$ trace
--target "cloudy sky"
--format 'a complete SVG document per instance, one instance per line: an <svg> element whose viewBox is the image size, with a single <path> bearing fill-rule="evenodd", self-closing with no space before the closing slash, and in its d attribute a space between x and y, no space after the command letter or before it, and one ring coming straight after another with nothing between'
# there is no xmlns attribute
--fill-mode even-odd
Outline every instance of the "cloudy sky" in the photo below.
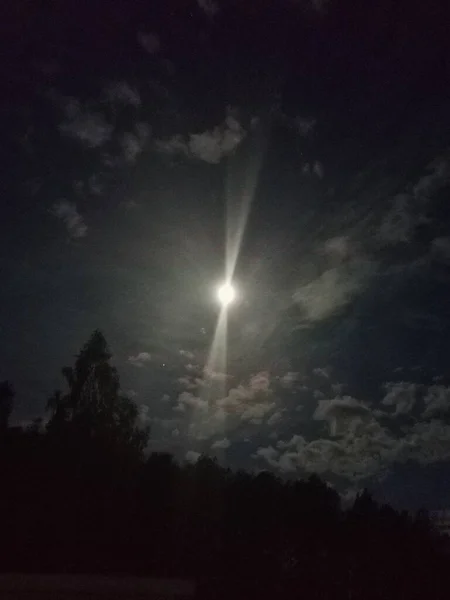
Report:
<svg viewBox="0 0 450 600"><path fill-rule="evenodd" d="M94 328L101 328L109 342L126 391L141 407L141 422L151 424L151 448L171 451L180 459L195 460L202 451L235 468L268 469L286 478L317 472L349 498L364 485L398 506L440 508L450 506L450 304L450 224L449 220L450 168L449 51L444 2L416 3L388 0L356 6L351 0L156 0L150 3L93 2L83 12L72 2L56 2L45 10L20 1L1 24L4 49L2 111L3 127L0 328L0 378L12 380L17 391L15 421L23 423L42 413L49 393L61 385L60 368L69 363ZM225 275L232 275L239 297L224 316L214 292Z"/></svg>

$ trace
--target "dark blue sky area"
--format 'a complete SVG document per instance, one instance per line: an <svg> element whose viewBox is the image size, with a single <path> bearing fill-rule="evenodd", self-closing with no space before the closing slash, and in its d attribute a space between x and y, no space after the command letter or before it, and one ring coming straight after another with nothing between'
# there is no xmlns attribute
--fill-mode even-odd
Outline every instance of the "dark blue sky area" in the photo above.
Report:
<svg viewBox="0 0 450 600"><path fill-rule="evenodd" d="M450 410L449 338L450 226L448 209L450 170L448 76L449 50L444 3L381 2L357 8L353 2L182 0L169 2L95 4L83 9L69 2L54 3L45 10L18 2L1 25L4 44L2 113L6 134L3 146L0 326L0 376L13 382L17 393L14 419L22 424L43 413L47 396L62 383L60 374L95 328L102 329L111 347L124 389L141 406L141 421L151 425L151 449L171 450L179 459L205 452L233 467L271 470L286 478L317 472L348 498L365 485L398 506L439 508L449 506ZM228 309L227 337L217 325L221 310L214 291L237 255L233 279L239 297Z"/></svg>

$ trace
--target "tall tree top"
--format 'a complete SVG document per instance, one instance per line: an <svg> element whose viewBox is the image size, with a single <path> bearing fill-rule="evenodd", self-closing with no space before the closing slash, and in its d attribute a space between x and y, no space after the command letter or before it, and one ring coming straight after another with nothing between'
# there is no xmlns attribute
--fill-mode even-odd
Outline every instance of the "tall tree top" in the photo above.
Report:
<svg viewBox="0 0 450 600"><path fill-rule="evenodd" d="M110 359L112 355L109 350L106 340L102 332L97 328L91 335L87 342L86 342L77 356L77 364L94 363L106 362Z"/></svg>

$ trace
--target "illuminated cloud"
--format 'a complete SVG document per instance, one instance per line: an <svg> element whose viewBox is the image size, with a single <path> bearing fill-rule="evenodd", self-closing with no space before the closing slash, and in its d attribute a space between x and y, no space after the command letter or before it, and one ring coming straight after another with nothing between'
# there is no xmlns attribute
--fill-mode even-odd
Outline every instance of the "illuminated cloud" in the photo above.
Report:
<svg viewBox="0 0 450 600"><path fill-rule="evenodd" d="M146 365L145 364L149 363L152 359L151 355L147 352L141 352L135 356L131 356L128 358L128 362L134 366L140 368L144 367Z"/></svg>
<svg viewBox="0 0 450 600"><path fill-rule="evenodd" d="M392 412L392 416L396 416L404 414L409 414L413 408L415 404L417 396L417 393L420 387L417 384L409 382L390 382L385 385L387 392L386 396L382 400L383 405L396 407L393 414Z"/></svg>
<svg viewBox="0 0 450 600"><path fill-rule="evenodd" d="M293 296L294 301L303 309L307 318L313 321L317 321L326 318L347 305L362 288L371 265L362 263L353 267L345 266L341 268L336 267L323 272L319 277L298 287Z"/></svg>
<svg viewBox="0 0 450 600"><path fill-rule="evenodd" d="M267 447L259 447L256 451L252 456L255 459L263 458L269 465L273 466L278 467L278 463L279 451L271 446Z"/></svg>
<svg viewBox="0 0 450 600"><path fill-rule="evenodd" d="M169 138L155 140L154 147L157 152L171 156L183 156L187 158L199 160L211 164L219 164L223 158L232 154L240 144L246 135L245 131L235 119L228 116L223 124L212 129L199 133L191 133L187 137L180 134L175 135Z"/></svg>
<svg viewBox="0 0 450 600"><path fill-rule="evenodd" d="M286 374L281 377L280 378L280 383L284 388L291 389L294 385L299 379L299 373L295 372L287 372Z"/></svg>
<svg viewBox="0 0 450 600"><path fill-rule="evenodd" d="M174 408L174 411L185 412L187 407L197 410L203 411L207 411L209 407L208 401L198 397L191 393L187 392L182 392L178 398L177 404Z"/></svg>
<svg viewBox="0 0 450 600"><path fill-rule="evenodd" d="M186 452L185 459L188 462L194 464L197 462L201 455L202 454L196 451L190 450Z"/></svg>
<svg viewBox="0 0 450 600"><path fill-rule="evenodd" d="M334 436L347 434L355 421L359 423L362 419L366 420L371 418L371 411L367 406L356 399L349 396L343 397L337 397L331 400L319 400L317 408L313 416L313 420L322 420L327 421L330 427L330 434Z"/></svg>

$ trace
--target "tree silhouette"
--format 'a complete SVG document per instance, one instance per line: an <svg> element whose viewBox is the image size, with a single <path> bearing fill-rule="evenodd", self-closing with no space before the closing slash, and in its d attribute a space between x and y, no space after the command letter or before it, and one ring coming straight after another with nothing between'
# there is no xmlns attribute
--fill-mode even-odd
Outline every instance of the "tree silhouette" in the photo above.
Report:
<svg viewBox="0 0 450 600"><path fill-rule="evenodd" d="M74 367L65 367L61 370L69 388L67 393L56 391L48 400L47 409L52 413L47 427L49 433L57 435L73 435L85 442L93 440L141 453L148 441L149 429L137 427L138 407L134 402L121 393L118 370L110 364L111 354L104 336L99 330L95 330L77 356Z"/></svg>
<svg viewBox="0 0 450 600"><path fill-rule="evenodd" d="M5 380L5 381L0 382L0 434L6 431L8 427L9 421L13 406L13 402L15 394L13 387L9 381Z"/></svg>
<svg viewBox="0 0 450 600"><path fill-rule="evenodd" d="M359 494L350 510L342 511L338 492L313 473L305 479L286 480L271 473L232 472L207 455L201 455L195 464L179 463L170 454L143 454L149 431L138 426L138 406L121 394L118 372L110 363L111 355L102 332L95 331L76 357L74 366L62 369L68 389L55 392L48 400L49 421L45 430L39 418L27 429L14 428L0 439L0 512L2 516L0 542L0 571L93 572L186 577L196 579L203 599L296 597L365 600L409 598L447 598L450 585L448 565L448 543L435 532L428 516L423 510L414 517L385 505L378 505L367 489ZM0 384L4 428L11 409L13 392L10 383Z"/></svg>

